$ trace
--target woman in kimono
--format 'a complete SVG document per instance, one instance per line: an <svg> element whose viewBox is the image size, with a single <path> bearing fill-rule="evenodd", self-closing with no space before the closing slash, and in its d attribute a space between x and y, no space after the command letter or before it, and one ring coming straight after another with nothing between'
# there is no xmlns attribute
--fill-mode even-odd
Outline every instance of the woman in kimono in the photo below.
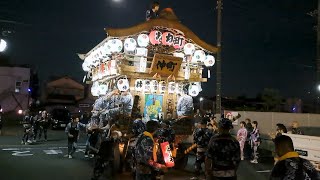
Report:
<svg viewBox="0 0 320 180"><path fill-rule="evenodd" d="M241 160L244 160L244 147L246 140L247 136L247 132L246 127L245 129L246 123L243 121L241 121L240 124L240 128L237 133L237 140L239 141L241 153Z"/></svg>

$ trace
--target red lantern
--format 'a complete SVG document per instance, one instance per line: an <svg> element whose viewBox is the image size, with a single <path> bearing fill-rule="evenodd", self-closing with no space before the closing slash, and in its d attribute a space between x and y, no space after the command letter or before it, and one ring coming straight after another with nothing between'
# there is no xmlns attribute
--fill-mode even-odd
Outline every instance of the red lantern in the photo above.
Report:
<svg viewBox="0 0 320 180"><path fill-rule="evenodd" d="M179 35L177 36L175 36L173 43L173 47L176 49L180 49L184 47L185 43L185 38L183 36Z"/></svg>
<svg viewBox="0 0 320 180"><path fill-rule="evenodd" d="M149 38L152 45L159 44L161 43L162 37L162 33L159 31L153 30L155 31L151 31L150 35L149 33Z"/></svg>
<svg viewBox="0 0 320 180"><path fill-rule="evenodd" d="M160 144L163 155L164 160L166 167L173 167L175 165L174 162L174 158L173 158L170 146L168 142L164 142Z"/></svg>
<svg viewBox="0 0 320 180"><path fill-rule="evenodd" d="M173 43L175 37L174 36L171 32L166 32L162 34L162 44L165 45L171 46Z"/></svg>

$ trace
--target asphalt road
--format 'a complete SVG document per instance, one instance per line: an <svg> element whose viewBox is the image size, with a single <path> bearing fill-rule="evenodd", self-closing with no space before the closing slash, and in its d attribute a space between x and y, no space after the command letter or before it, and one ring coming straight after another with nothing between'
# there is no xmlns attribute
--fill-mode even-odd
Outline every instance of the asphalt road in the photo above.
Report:
<svg viewBox="0 0 320 180"><path fill-rule="evenodd" d="M21 132L16 133L12 133L8 135L0 136L0 180L57 180L90 180L94 163L92 159L84 158L84 148L85 136L83 135L79 142L79 147L72 160L64 157L67 151L65 134L61 131L49 131L47 142L38 142L32 145L20 145ZM252 164L247 161L242 161L238 171L238 180L261 180L268 179L272 165L272 160L269 158L265 158L260 164ZM184 171L171 170L166 174L165 179L172 180L185 180L189 179L193 176L192 172L194 160L194 157L190 157L188 165ZM124 173L115 178L116 179L127 180L132 179L129 173ZM105 177L103 179L111 179Z"/></svg>

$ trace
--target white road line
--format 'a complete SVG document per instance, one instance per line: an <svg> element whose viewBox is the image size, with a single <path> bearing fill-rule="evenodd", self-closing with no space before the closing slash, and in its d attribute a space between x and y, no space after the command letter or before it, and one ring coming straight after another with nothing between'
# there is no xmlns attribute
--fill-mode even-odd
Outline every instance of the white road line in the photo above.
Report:
<svg viewBox="0 0 320 180"><path fill-rule="evenodd" d="M19 148L8 148L4 149L1 150L5 151L12 151L19 150Z"/></svg>
<svg viewBox="0 0 320 180"><path fill-rule="evenodd" d="M11 154L14 156L18 156L20 157L27 156L31 156L34 154L26 154L31 152L30 151L12 151L15 152Z"/></svg>
<svg viewBox="0 0 320 180"><path fill-rule="evenodd" d="M262 173L268 173L272 171L270 170L260 170L262 171L257 171L255 172Z"/></svg>
<svg viewBox="0 0 320 180"><path fill-rule="evenodd" d="M62 154L64 153L60 150L44 150L42 151L48 155L53 155Z"/></svg>

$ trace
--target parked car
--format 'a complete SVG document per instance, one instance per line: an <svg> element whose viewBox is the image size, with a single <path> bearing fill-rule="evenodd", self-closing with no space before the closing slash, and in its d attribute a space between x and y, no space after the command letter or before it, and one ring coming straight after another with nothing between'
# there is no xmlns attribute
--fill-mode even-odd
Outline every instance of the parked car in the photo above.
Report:
<svg viewBox="0 0 320 180"><path fill-rule="evenodd" d="M69 110L65 109L54 109L53 111L52 109L51 115L52 129L65 128L68 123L69 123L71 119L71 115Z"/></svg>

